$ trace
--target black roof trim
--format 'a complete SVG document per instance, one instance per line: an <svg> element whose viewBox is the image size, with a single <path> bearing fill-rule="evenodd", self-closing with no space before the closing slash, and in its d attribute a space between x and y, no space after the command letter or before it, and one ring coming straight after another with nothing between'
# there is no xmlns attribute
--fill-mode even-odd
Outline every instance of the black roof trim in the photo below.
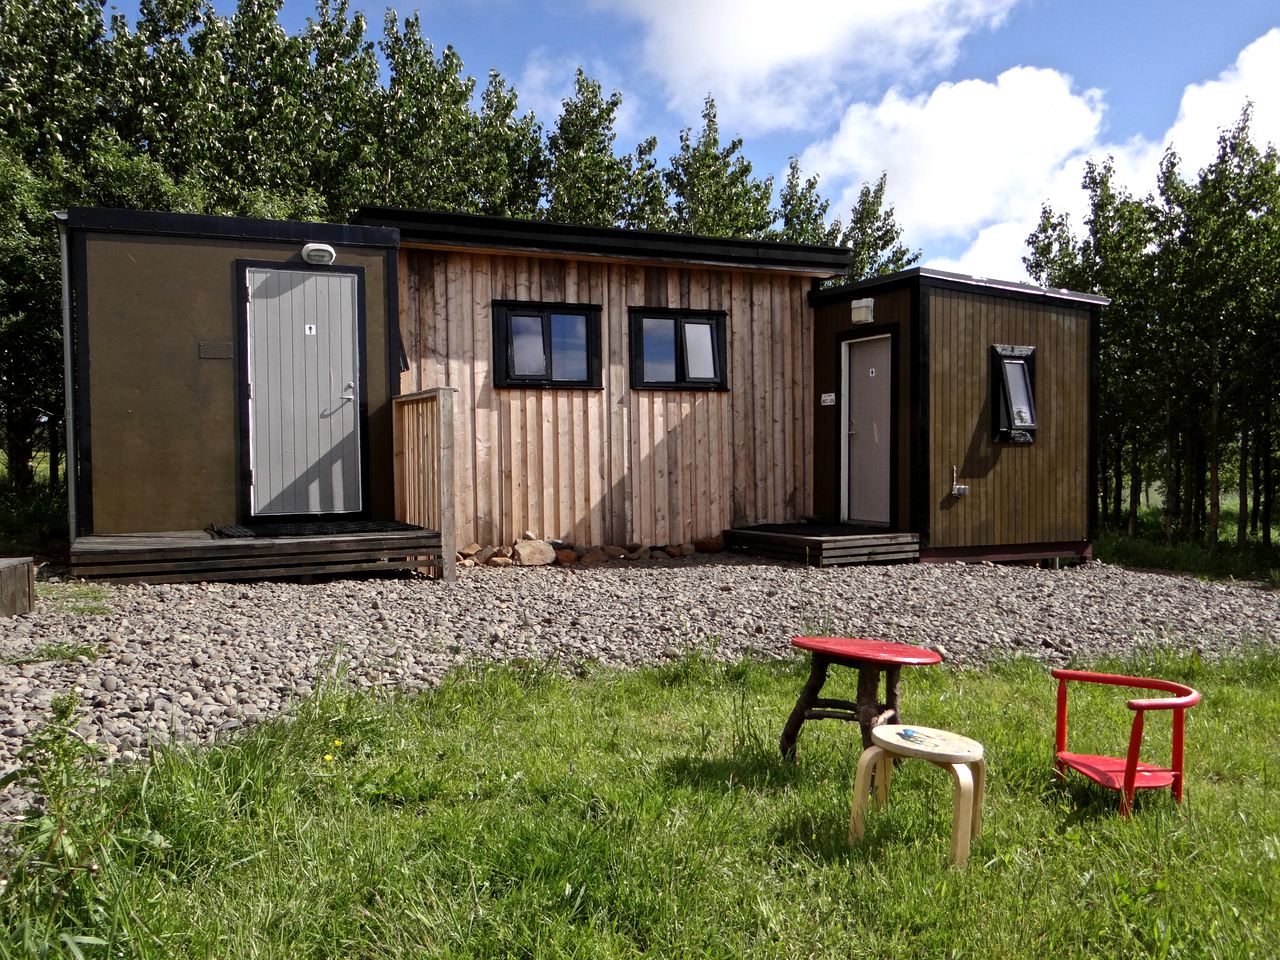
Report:
<svg viewBox="0 0 1280 960"><path fill-rule="evenodd" d="M320 242L345 246L396 248L400 244L397 231L383 227L263 219L100 208L72 207L54 214L70 230L195 238L289 242Z"/></svg>
<svg viewBox="0 0 1280 960"><path fill-rule="evenodd" d="M810 305L817 306L853 299L856 294L873 292L880 287L903 285L916 278L933 287L967 288L980 287L989 292L1025 298L1066 300L1099 307L1108 305L1111 301L1106 297L1062 289L1044 288L1018 282L971 276L929 268L913 268L893 274L813 292L810 296Z"/></svg>
<svg viewBox="0 0 1280 960"><path fill-rule="evenodd" d="M766 241L711 238L692 235L609 227L578 226L542 221L374 206L360 208L353 219L358 223L397 227L403 241L451 247L488 247L521 251L654 260L686 261L836 275L846 272L851 261L851 252L845 248Z"/></svg>

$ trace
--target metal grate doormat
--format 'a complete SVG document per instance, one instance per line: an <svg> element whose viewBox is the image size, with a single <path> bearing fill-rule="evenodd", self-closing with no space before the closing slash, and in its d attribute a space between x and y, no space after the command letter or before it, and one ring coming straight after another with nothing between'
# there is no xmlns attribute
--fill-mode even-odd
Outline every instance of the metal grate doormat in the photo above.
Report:
<svg viewBox="0 0 1280 960"><path fill-rule="evenodd" d="M235 525L209 528L209 533L218 538L278 538L301 537L332 537L363 534L410 532L425 529L419 526L398 521L359 520L355 521L338 521L256 524L252 526Z"/></svg>

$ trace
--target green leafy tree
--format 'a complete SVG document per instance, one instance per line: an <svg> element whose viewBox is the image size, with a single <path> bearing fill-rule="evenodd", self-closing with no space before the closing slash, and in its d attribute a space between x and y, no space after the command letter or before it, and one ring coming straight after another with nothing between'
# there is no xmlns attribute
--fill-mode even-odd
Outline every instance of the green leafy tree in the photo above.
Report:
<svg viewBox="0 0 1280 960"><path fill-rule="evenodd" d="M661 230L669 228L672 215L664 175L655 158L657 147L657 137L649 136L623 159L626 180L619 226L635 229Z"/></svg>
<svg viewBox="0 0 1280 960"><path fill-rule="evenodd" d="M852 281L887 275L909 268L920 260L920 250L910 251L901 241L902 229L896 220L893 205L885 203L887 174L883 172L874 184L864 184L859 191L859 196L850 213L849 222L840 235L840 245L849 247L852 253L852 262L847 276Z"/></svg>
<svg viewBox="0 0 1280 960"><path fill-rule="evenodd" d="M714 100L708 95L702 112L703 128L695 139L688 127L680 133L680 150L672 156L664 177L672 199L671 228L678 232L708 236L756 239L768 236L774 218L770 205L773 178L759 180L753 176L751 163L741 154L742 139L734 139L726 147L721 144Z"/></svg>
<svg viewBox="0 0 1280 960"><path fill-rule="evenodd" d="M798 159L794 156L789 159L788 173L779 195L779 206L774 214L777 227L774 235L781 241L806 244L833 245L839 243L842 230L841 221L828 222L829 203L819 192L819 178L815 175L803 179Z"/></svg>
<svg viewBox="0 0 1280 960"><path fill-rule="evenodd" d="M481 109L476 122L476 156L471 195L464 209L474 213L532 219L538 212L547 162L542 142L542 126L532 113L518 114L518 95L496 71L491 71L481 101Z"/></svg>
<svg viewBox="0 0 1280 960"><path fill-rule="evenodd" d="M561 113L547 141L546 219L562 223L601 226L613 226L622 219L628 170L625 162L614 154L616 116L622 97L616 90L605 99L599 82L589 77L579 68L576 75L574 96L563 100Z"/></svg>

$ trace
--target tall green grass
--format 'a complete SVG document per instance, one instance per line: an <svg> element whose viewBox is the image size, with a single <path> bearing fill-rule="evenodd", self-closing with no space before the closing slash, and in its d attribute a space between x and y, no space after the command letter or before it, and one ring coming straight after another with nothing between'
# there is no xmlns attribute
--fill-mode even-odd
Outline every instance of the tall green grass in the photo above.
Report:
<svg viewBox="0 0 1280 960"><path fill-rule="evenodd" d="M568 679L540 664L453 675L437 693L377 699L332 685L284 719L207 750L156 750L148 767L114 775L100 790L78 780L64 788L49 812L21 827L0 903L0 955L167 957L1224 957L1275 956L1280 918L1280 799L1277 780L1280 680L1273 651L1214 665L1166 654L1122 668L1172 672L1202 688L1206 701L1188 714L1188 799L1177 807L1165 792L1140 794L1132 819L1118 818L1116 797L1077 778L1058 786L1050 775L1054 686L1042 665L1016 660L987 673L921 668L904 677L904 708L910 722L956 729L984 741L990 768L984 830L964 871L948 866L951 788L944 772L910 761L895 776L889 806L870 815L865 842L849 851L845 839L858 740L856 727L829 721L806 724L797 765L781 761L775 740L805 676L802 664L720 664L695 656L663 669ZM1083 688L1073 699L1073 747L1122 752L1131 716L1115 690ZM834 671L830 695L852 695L852 672ZM1167 747L1167 725L1152 722L1152 753Z"/></svg>

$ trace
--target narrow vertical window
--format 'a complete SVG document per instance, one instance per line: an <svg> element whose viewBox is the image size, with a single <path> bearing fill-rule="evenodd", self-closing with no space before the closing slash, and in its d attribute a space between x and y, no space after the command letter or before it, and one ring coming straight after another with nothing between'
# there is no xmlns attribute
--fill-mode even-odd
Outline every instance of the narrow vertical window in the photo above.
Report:
<svg viewBox="0 0 1280 960"><path fill-rule="evenodd" d="M1030 346L992 345L992 382L991 399L993 414L993 438L996 442L1029 444L1034 442L1034 435L1039 426L1035 401L1035 348Z"/></svg>

